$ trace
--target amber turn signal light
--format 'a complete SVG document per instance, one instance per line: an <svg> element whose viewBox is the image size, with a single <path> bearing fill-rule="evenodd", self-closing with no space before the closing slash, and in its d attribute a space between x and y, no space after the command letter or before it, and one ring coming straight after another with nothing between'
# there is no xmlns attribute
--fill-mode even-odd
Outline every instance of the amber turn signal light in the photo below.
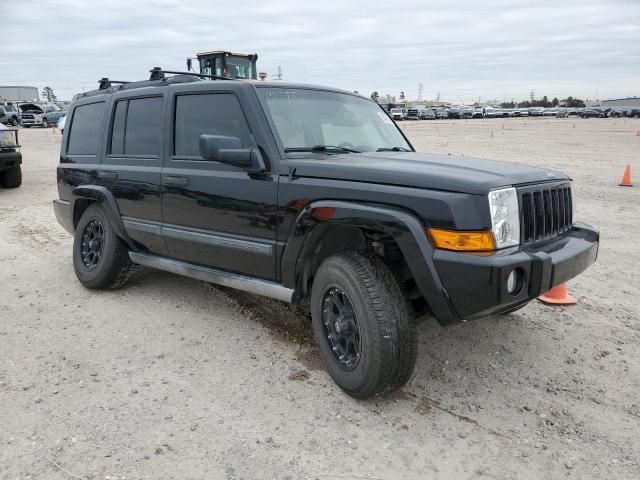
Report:
<svg viewBox="0 0 640 480"><path fill-rule="evenodd" d="M493 233L490 231L454 231L429 228L428 233L435 247L442 249L458 251L491 251L496 249Z"/></svg>

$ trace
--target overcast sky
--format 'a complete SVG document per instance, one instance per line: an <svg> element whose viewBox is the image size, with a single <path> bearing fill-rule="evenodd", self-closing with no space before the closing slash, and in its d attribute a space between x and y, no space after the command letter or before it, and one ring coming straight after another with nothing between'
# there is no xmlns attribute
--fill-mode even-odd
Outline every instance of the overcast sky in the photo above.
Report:
<svg viewBox="0 0 640 480"><path fill-rule="evenodd" d="M220 49L259 53L258 70L273 76L281 65L285 81L330 85L369 94L374 90L397 96L402 89L411 100L417 96L419 82L424 85L424 98L461 101L525 99L533 89L536 96L606 98L640 95L640 0L549 0L526 1L504 0L386 0L321 0L221 1L217 0L0 0L0 85L51 86L60 98L67 99L80 90L96 88L98 78L105 76L119 80L138 80L147 77L149 68L185 69L185 58L198 52Z"/></svg>

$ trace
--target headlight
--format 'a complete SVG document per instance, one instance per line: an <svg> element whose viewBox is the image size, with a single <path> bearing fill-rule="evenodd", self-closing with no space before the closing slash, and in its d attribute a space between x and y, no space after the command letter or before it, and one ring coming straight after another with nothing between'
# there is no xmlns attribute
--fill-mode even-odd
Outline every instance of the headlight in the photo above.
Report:
<svg viewBox="0 0 640 480"><path fill-rule="evenodd" d="M492 225L492 230L494 235L497 248L503 248L520 244L520 233L519 210L516 188L508 188L490 191L488 195Z"/></svg>

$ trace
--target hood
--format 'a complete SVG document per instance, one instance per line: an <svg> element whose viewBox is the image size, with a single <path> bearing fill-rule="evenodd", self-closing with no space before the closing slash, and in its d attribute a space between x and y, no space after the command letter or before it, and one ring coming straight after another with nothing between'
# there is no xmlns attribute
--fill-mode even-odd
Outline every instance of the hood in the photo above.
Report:
<svg viewBox="0 0 640 480"><path fill-rule="evenodd" d="M19 104L19 108L22 113L26 113L27 112L32 113L36 113L40 114L44 112L42 108L36 104L29 103Z"/></svg>
<svg viewBox="0 0 640 480"><path fill-rule="evenodd" d="M287 165L296 169L295 176L346 180L477 194L486 194L491 189L515 185L555 181L570 178L561 172L522 165L478 158L409 152L377 152L371 153L308 156L304 158L287 159Z"/></svg>

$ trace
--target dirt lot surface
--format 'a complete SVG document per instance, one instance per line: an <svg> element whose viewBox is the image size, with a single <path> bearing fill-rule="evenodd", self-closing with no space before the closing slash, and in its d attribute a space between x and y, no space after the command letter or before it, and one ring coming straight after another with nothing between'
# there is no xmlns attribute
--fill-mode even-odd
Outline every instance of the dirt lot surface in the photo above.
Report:
<svg viewBox="0 0 640 480"><path fill-rule="evenodd" d="M431 320L419 326L419 354L414 377L406 389L385 398L357 402L342 393L320 367L306 324L276 303L228 293L201 282L149 270L139 275L124 289L113 292L88 292L76 281L70 257L72 240L56 223L50 201L57 196L55 177L60 137L47 130L22 130L24 185L18 190L0 190L0 479L165 479L426 479L514 478L640 479L640 247L640 187L617 187L626 162L640 160L639 120L510 119L405 122L402 126L419 151L494 158L565 170L573 177L578 219L596 225L602 232L598 263L569 285L579 304L568 308L552 308L535 301L516 314L443 329Z"/></svg>

